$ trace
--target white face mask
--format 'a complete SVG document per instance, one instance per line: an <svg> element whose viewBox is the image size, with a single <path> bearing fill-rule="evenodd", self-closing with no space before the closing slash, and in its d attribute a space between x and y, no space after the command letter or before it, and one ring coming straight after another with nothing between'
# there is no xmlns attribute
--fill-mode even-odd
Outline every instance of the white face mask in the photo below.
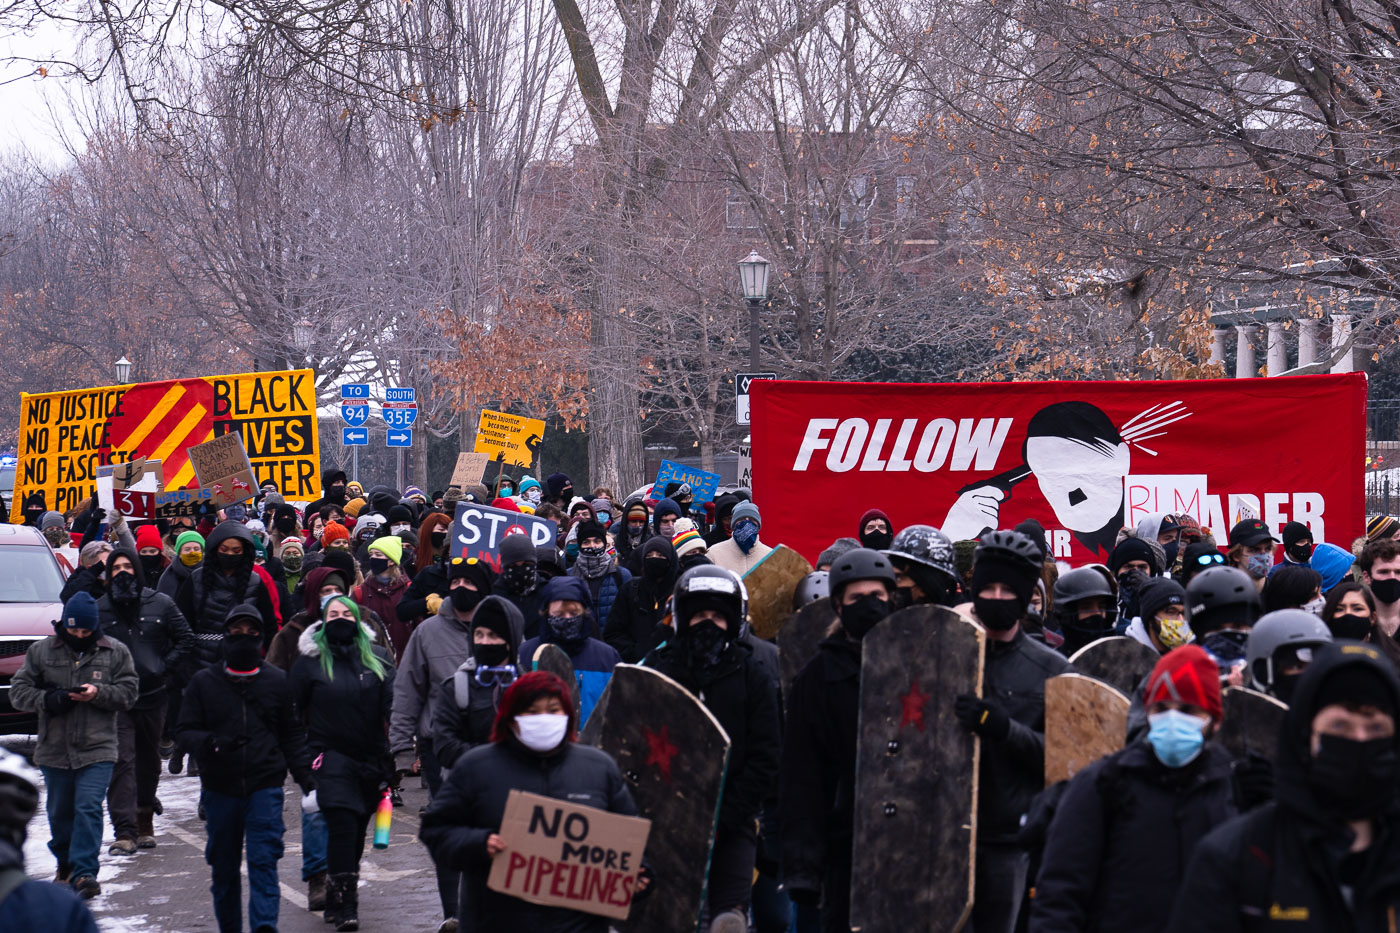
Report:
<svg viewBox="0 0 1400 933"><path fill-rule="evenodd" d="M532 487L523 494L526 500L533 504L537 504L541 501L542 495L541 490L537 487Z"/></svg>
<svg viewBox="0 0 1400 933"><path fill-rule="evenodd" d="M1326 601L1324 597L1320 595L1318 597L1304 604L1300 607L1303 611L1308 612L1321 617Z"/></svg>
<svg viewBox="0 0 1400 933"><path fill-rule="evenodd" d="M522 744L533 751L541 753L551 751L559 746L564 740L568 727L568 716L563 714L533 714L517 716L515 720L516 732Z"/></svg>
<svg viewBox="0 0 1400 933"><path fill-rule="evenodd" d="M411 526L408 524L397 524L393 526L392 525L390 530L393 535L398 535L406 531L409 531Z"/></svg>

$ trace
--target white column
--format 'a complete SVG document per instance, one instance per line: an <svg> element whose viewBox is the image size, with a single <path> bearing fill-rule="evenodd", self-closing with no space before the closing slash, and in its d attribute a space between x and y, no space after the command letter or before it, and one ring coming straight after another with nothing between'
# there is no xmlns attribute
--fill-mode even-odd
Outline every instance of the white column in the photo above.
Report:
<svg viewBox="0 0 1400 933"><path fill-rule="evenodd" d="M1283 322L1268 322L1266 326L1267 336L1267 375L1272 376L1278 376L1288 369L1288 359L1285 330Z"/></svg>
<svg viewBox="0 0 1400 933"><path fill-rule="evenodd" d="M1225 363L1227 328L1212 328L1212 335L1209 362L1213 364L1219 364L1223 366Z"/></svg>
<svg viewBox="0 0 1400 933"><path fill-rule="evenodd" d="M1237 346L1236 353L1236 378L1249 378L1257 375L1257 366L1255 360L1254 340L1257 330L1256 325L1236 325Z"/></svg>
<svg viewBox="0 0 1400 933"><path fill-rule="evenodd" d="M1337 353L1347 344L1351 337L1352 321L1350 314L1332 314L1331 346L1333 354ZM1331 368L1331 373L1344 373L1354 371L1354 349L1349 349L1336 358Z"/></svg>
<svg viewBox="0 0 1400 933"><path fill-rule="evenodd" d="M1311 319L1302 319L1298 321L1299 335L1298 366L1304 366L1316 362L1318 355L1317 321Z"/></svg>

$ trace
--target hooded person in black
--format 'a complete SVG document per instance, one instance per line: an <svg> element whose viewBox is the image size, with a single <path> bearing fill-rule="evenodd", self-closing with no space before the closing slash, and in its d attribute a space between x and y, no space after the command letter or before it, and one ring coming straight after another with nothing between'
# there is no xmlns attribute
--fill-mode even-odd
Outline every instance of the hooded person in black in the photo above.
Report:
<svg viewBox="0 0 1400 933"><path fill-rule="evenodd" d="M154 848L153 814L161 766L159 746L164 731L169 681L196 652L196 643L188 624L171 599L146 586L142 563L135 551L120 547L109 553L104 574L105 592L96 604L104 633L126 645L132 654L140 684L140 694L132 709L117 713L118 757L107 797L116 839L110 854L133 855L136 848Z"/></svg>
<svg viewBox="0 0 1400 933"><path fill-rule="evenodd" d="M1228 933L1277 930L1298 933L1355 933L1395 929L1400 909L1400 741L1394 726L1400 711L1400 679L1386 658L1372 645L1342 641L1320 648L1297 686L1280 734L1275 768L1276 800L1215 829L1196 849L1174 907L1167 933Z"/></svg>
<svg viewBox="0 0 1400 933"><path fill-rule="evenodd" d="M647 540L642 550L641 573L626 583L613 606L603 633L603 639L617 649L624 663L634 664L639 662L669 637L672 631L671 626L663 623L667 616L667 609L679 572L679 561L671 541L659 535Z"/></svg>
<svg viewBox="0 0 1400 933"><path fill-rule="evenodd" d="M323 497L308 504L305 513L309 525L311 515L317 514L325 505L334 505L343 512L347 499L347 474L342 470L333 468L323 472L322 481Z"/></svg>
<svg viewBox="0 0 1400 933"><path fill-rule="evenodd" d="M617 561L620 566L627 566L633 558L634 554L650 536L650 515L644 500L639 496L632 496L625 501L618 515L618 519L610 528L617 553Z"/></svg>
<svg viewBox="0 0 1400 933"><path fill-rule="evenodd" d="M503 539L499 548L500 572L493 586L493 594L502 598L513 604L525 621L524 638L533 638L539 634L540 596L546 578L541 575L539 555L528 534L512 534Z"/></svg>
<svg viewBox="0 0 1400 933"><path fill-rule="evenodd" d="M498 595L482 600L470 622L472 638L471 655L441 686L438 706L433 710L432 727L433 746L441 768L447 773L466 750L489 742L502 694L514 681L518 673L515 663L523 638L524 618L514 604Z"/></svg>
<svg viewBox="0 0 1400 933"><path fill-rule="evenodd" d="M234 521L224 521L207 535L203 562L193 570L181 586L175 602L187 621L198 642L198 657L205 664L217 661L229 611L241 604L252 604L262 616L261 632L266 647L277 631L276 614L269 593L260 576L253 571L255 552L253 536L244 525ZM234 544L242 545L233 553Z"/></svg>

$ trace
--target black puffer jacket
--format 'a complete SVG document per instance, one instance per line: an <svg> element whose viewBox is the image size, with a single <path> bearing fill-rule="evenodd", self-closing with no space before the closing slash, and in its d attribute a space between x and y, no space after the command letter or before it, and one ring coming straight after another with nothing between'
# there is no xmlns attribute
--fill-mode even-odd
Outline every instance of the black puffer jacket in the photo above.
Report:
<svg viewBox="0 0 1400 933"><path fill-rule="evenodd" d="M264 645L269 644L277 629L277 616L267 589L262 580L253 570L254 539L245 526L233 521L224 521L212 530L206 540L205 560L191 572L178 593L176 603L198 641L199 657L203 663L212 663L218 659L228 612L238 605L248 603L256 607L262 620ZM231 538L240 539L245 544L244 562L229 575L214 569L219 545Z"/></svg>
<svg viewBox="0 0 1400 933"><path fill-rule="evenodd" d="M1166 926L1191 853L1206 834L1236 814L1228 751L1209 742L1195 761L1177 770L1162 765L1146 741L1138 741L1082 770L1068 784L1050 828L1032 907L1029 933L1156 933Z"/></svg>
<svg viewBox="0 0 1400 933"><path fill-rule="evenodd" d="M325 624L318 620L303 631L298 644L300 654L289 675L292 698L307 727L307 742L313 758L320 757L315 773L318 802L322 808L344 808L363 815L374 810L380 793L393 774L393 760L389 752L386 732L392 704L394 669L391 655L382 646L374 645L374 655L385 668L382 679L362 663L356 647L332 650L332 673L328 677L322 662L320 648L312 637ZM372 627L360 625L372 643L375 637Z"/></svg>
<svg viewBox="0 0 1400 933"><path fill-rule="evenodd" d="M662 536L655 536L643 543L639 574L622 587L609 615L602 638L617 650L625 663L634 664L639 662L669 637L671 628L661 625L679 572L679 562L671 542ZM668 558L669 567L665 576L658 580L648 579L645 574L645 555L659 551Z"/></svg>
<svg viewBox="0 0 1400 933"><path fill-rule="evenodd" d="M432 734L434 754L444 770L449 770L467 750L489 742L500 699L509 684L502 682L481 683L473 674L475 658L462 664L454 674L443 681L438 694L438 701L432 712ZM482 601L473 616L473 631L484 616L483 609L490 613L492 602L505 615L510 634L507 640L509 664L516 659L524 639L524 621L515 604L501 597L494 596Z"/></svg>
<svg viewBox="0 0 1400 933"><path fill-rule="evenodd" d="M608 933L608 919L569 910L535 905L487 890L485 883L492 864L486 849L486 838L499 831L509 791L516 789L630 816L637 810L616 763L602 750L569 742L550 756L539 756L512 739L472 749L458 760L422 818L421 837L439 868L463 871L467 896L463 898L461 928L466 933L496 933L510 931L534 933Z"/></svg>
<svg viewBox="0 0 1400 933"><path fill-rule="evenodd" d="M829 868L845 877L829 879L837 888L849 888L859 707L860 645L840 633L821 642L818 655L796 676L786 700L787 716L783 734L779 798L782 874L788 889L820 891Z"/></svg>
<svg viewBox="0 0 1400 933"><path fill-rule="evenodd" d="M1056 651L1018 631L1010 642L988 641L983 697L1010 716L1010 734L1000 741L984 739L981 744L978 796L978 841L984 843L1014 843L1034 797L1044 789L1044 682L1051 677L1072 671L1071 664Z"/></svg>
<svg viewBox="0 0 1400 933"><path fill-rule="evenodd" d="M196 653L196 642L188 624L172 599L145 586L143 570L136 553L120 547L109 556L108 567L115 556L124 556L132 562L137 581L142 587L139 604L130 607L116 605L106 592L97 602L103 633L124 643L131 652L140 681L140 695L133 709L153 708L166 700L168 678L179 674Z"/></svg>
<svg viewBox="0 0 1400 933"><path fill-rule="evenodd" d="M648 656L645 663L681 684L705 704L731 739L729 758L722 790L719 823L729 831L752 836L761 804L773 794L778 776L781 739L776 692L771 676L763 670L747 645L739 641L728 645L715 668L695 671L688 662L684 645L674 640Z"/></svg>
<svg viewBox="0 0 1400 933"><path fill-rule="evenodd" d="M174 737L183 750L198 760L204 789L244 798L256 790L283 785L288 769L303 790L311 786L311 774L305 731L295 710L286 674L279 669L263 662L254 676L234 678L212 665L195 673L184 692Z"/></svg>
<svg viewBox="0 0 1400 933"><path fill-rule="evenodd" d="M1306 779L1311 762L1312 721L1318 710L1317 694L1324 680L1339 669L1369 667L1383 678L1395 708L1400 708L1400 679L1386 657L1370 645L1345 641L1322 648L1298 683L1280 735L1276 765L1276 800L1222 825L1201 840L1190 862L1167 928L1170 933L1366 933L1395 930L1400 912L1400 799L1394 792L1373 821L1373 842L1362 857L1348 857L1354 835L1341 818L1331 816ZM1391 753L1400 752L1399 735L1391 737Z"/></svg>

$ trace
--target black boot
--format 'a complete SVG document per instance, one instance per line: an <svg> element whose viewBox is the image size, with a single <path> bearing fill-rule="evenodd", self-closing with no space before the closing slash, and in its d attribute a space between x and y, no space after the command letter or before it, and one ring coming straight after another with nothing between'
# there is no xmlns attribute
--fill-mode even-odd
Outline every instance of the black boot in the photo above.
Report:
<svg viewBox="0 0 1400 933"><path fill-rule="evenodd" d="M333 874L326 876L323 919L327 924L337 924L341 915L343 902L342 888L339 882L343 875Z"/></svg>
<svg viewBox="0 0 1400 933"><path fill-rule="evenodd" d="M335 930L340 931L359 931L358 914L358 873L341 873L328 876L328 894L333 887L336 891L341 910L335 920Z"/></svg>

